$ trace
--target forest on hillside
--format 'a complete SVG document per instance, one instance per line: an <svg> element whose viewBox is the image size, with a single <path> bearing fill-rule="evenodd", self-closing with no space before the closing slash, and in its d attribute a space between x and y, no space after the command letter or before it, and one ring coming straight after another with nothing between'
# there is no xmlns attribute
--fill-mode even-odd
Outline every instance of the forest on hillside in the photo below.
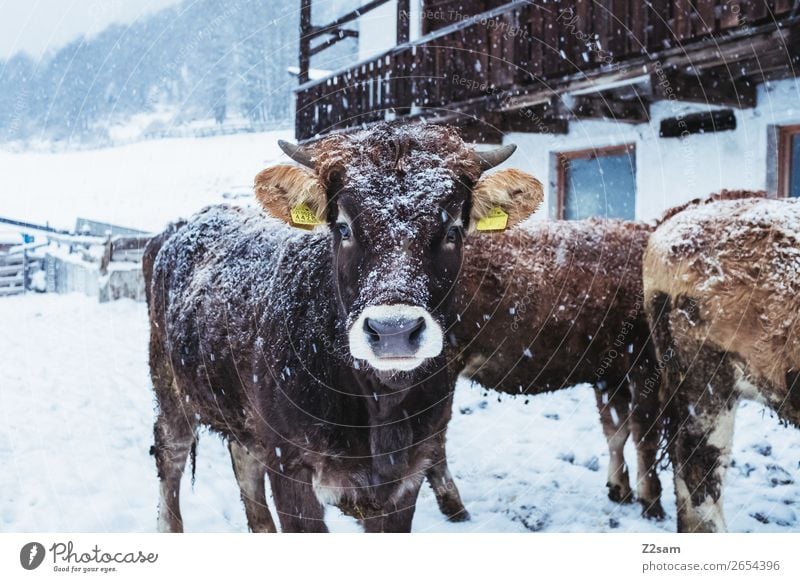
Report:
<svg viewBox="0 0 800 582"><path fill-rule="evenodd" d="M90 38L79 38L37 60L21 52L0 63L0 142L35 140L99 143L115 138L114 128L137 126L136 138L189 132L200 127L206 130L253 131L285 126L292 117L292 90L298 82L287 70L297 64L299 3L276 0L237 0L225 3L214 0L187 1L127 25L115 25ZM315 20L321 23L348 9L353 0L339 0L315 5ZM355 40L346 40L324 55L332 68L356 52Z"/></svg>

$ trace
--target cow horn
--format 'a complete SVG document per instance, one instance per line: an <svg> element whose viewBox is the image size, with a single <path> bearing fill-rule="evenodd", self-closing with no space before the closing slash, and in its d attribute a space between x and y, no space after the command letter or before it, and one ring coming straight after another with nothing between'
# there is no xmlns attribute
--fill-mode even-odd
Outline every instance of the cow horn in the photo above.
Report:
<svg viewBox="0 0 800 582"><path fill-rule="evenodd" d="M517 146L513 144L510 144L486 151L475 152L480 162L481 172L486 171L500 164L509 158L516 150Z"/></svg>
<svg viewBox="0 0 800 582"><path fill-rule="evenodd" d="M301 146L282 140L278 140L278 144L281 149L286 154L293 160L303 165L313 169L314 167L314 163L312 154L309 148Z"/></svg>

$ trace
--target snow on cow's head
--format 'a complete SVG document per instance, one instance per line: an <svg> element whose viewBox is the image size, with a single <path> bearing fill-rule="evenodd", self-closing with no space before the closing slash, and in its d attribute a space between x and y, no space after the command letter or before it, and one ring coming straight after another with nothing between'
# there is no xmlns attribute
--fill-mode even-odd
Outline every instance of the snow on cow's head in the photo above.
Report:
<svg viewBox="0 0 800 582"><path fill-rule="evenodd" d="M461 263L464 236L510 228L533 213L543 200L542 186L536 178L518 170L509 169L482 176L483 172L510 157L516 146L505 146L489 152L477 152L464 143L454 128L424 124L384 123L358 133L328 137L307 148L284 143L280 144L290 156L308 168L282 165L263 170L256 178L256 198L270 214L298 227L309 228L317 224L331 230L339 305L347 322L351 355L386 373L414 370L443 350L443 331L450 323L450 297Z"/></svg>

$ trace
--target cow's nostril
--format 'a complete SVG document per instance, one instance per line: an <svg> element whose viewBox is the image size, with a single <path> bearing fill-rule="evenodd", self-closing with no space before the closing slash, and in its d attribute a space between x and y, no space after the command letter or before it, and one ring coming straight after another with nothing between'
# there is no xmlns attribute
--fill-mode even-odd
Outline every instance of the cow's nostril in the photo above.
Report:
<svg viewBox="0 0 800 582"><path fill-rule="evenodd" d="M375 343L379 342L380 338L380 334L378 330L370 324L373 322L368 318L364 318L364 330L368 338L371 343Z"/></svg>
<svg viewBox="0 0 800 582"><path fill-rule="evenodd" d="M417 346L419 345L421 336L425 328L425 320L423 317L419 317L416 322L414 326L409 334L409 341L412 345Z"/></svg>

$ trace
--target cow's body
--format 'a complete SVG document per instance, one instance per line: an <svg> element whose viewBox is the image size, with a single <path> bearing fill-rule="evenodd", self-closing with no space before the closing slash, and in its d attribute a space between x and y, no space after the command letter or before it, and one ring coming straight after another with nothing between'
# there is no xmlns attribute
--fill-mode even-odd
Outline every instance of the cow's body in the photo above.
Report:
<svg viewBox="0 0 800 582"><path fill-rule="evenodd" d="M643 271L647 307L660 360L665 364L661 395L668 419L669 452L674 469L679 531L722 531L726 529L721 500L724 473L730 460L735 412L740 398L752 398L773 408L782 419L800 427L800 333L800 200L771 200L756 192L725 192L709 200L692 202L682 210L672 212L654 232L646 252Z"/></svg>
<svg viewBox="0 0 800 582"><path fill-rule="evenodd" d="M182 441L188 446L197 425L207 426L250 453L255 464L266 467L284 530L320 531L325 528L319 498L365 518L386 514L384 519L365 519L368 529L404 529L410 522L417 491L432 458L431 450L449 419L451 396L446 366L433 360L430 365L436 372L414 389L395 393L367 373L352 368L334 303L330 241L326 234L299 234L256 211L214 206L201 213L163 242L152 272L150 317L156 323L151 336L151 362L161 411L157 425L157 442ZM299 492L289 500L280 499L281 480L293 480ZM159 250L151 247L147 252L151 257Z"/></svg>
<svg viewBox="0 0 800 582"><path fill-rule="evenodd" d="M610 452L608 484L610 499L627 502L632 496L622 449L632 431L638 455L638 497L646 516L661 517L660 486L655 467L658 439L655 363L642 301L641 258L652 228L644 224L611 220L581 221L535 222L493 238L475 238L468 243L459 288L460 323L455 326L454 368L489 389L524 397L587 382L595 387L602 424Z"/></svg>

